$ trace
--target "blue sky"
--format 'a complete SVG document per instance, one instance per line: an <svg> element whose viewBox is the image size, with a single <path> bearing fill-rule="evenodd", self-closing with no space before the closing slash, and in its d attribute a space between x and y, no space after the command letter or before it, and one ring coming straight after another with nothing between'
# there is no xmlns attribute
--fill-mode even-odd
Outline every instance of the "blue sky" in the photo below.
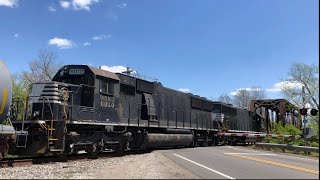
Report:
<svg viewBox="0 0 320 180"><path fill-rule="evenodd" d="M266 90L269 98L280 98L279 88L290 64L294 62L318 63L319 55L319 2L315 0L204 0L199 1L193 0L62 0L0 0L0 59L4 60L12 73L19 72L28 68L28 62L35 58L39 49L47 49L56 53L60 64L90 64L94 66L129 66L142 74L156 78L164 85L174 89L188 89L193 93L203 96L215 98L222 94L229 94L240 88L248 88L259 85Z"/></svg>

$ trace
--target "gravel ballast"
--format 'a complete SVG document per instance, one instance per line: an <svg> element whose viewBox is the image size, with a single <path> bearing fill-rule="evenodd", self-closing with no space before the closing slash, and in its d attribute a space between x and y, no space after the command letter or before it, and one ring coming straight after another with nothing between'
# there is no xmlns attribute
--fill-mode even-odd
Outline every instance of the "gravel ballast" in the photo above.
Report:
<svg viewBox="0 0 320 180"><path fill-rule="evenodd" d="M92 160L82 160L59 163L54 163L38 165L14 167L12 168L0 168L0 179L195 179L199 178L195 175L176 164L156 150L150 153L134 155L129 155L121 157L103 158Z"/></svg>

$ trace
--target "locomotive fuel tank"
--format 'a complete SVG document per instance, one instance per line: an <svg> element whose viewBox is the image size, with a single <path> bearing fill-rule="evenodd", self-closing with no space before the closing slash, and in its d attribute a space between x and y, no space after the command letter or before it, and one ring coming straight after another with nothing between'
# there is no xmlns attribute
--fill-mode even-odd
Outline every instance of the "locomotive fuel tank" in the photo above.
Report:
<svg viewBox="0 0 320 180"><path fill-rule="evenodd" d="M193 135L191 134L171 134L153 133L148 133L145 138L145 140L142 146L144 148L150 149L154 148L169 147L190 146L192 144L193 140Z"/></svg>

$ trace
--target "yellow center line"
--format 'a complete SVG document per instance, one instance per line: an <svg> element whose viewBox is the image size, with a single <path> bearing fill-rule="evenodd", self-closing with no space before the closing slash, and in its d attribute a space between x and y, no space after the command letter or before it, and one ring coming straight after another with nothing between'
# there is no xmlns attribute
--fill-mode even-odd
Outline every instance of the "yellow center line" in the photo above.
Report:
<svg viewBox="0 0 320 180"><path fill-rule="evenodd" d="M315 174L319 174L319 172L320 171L311 169L295 166L292 165L276 162L268 160L261 159L247 156L242 155L238 154L226 154L228 155L241 158L251 160L260 162L270 164L279 166L288 168L297 170L311 173Z"/></svg>
<svg viewBox="0 0 320 180"><path fill-rule="evenodd" d="M8 92L8 89L6 88L4 88L3 93L3 99L0 110L0 114L3 114L6 103L7 96Z"/></svg>

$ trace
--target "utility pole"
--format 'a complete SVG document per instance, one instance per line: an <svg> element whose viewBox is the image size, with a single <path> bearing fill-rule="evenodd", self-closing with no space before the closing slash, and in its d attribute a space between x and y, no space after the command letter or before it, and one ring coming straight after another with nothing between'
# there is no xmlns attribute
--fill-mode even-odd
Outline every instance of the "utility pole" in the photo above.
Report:
<svg viewBox="0 0 320 180"><path fill-rule="evenodd" d="M306 105L305 100L305 88L306 87L302 86L302 97L303 109L304 109ZM306 123L303 123L303 131L305 131L306 127ZM305 146L309 145L307 143L307 140L304 136ZM303 115L302 120L306 120L305 119L307 115ZM304 152L307 153L309 152Z"/></svg>
<svg viewBox="0 0 320 180"><path fill-rule="evenodd" d="M133 72L133 71L130 67L126 67L126 71L122 72L123 73L129 76L130 76L131 72Z"/></svg>
<svg viewBox="0 0 320 180"><path fill-rule="evenodd" d="M302 86L302 101L303 105L302 103L304 109L305 107L305 88L306 87ZM306 123L303 123L303 128L307 127L306 126ZM302 120L306 119L305 118L305 115L304 114Z"/></svg>

